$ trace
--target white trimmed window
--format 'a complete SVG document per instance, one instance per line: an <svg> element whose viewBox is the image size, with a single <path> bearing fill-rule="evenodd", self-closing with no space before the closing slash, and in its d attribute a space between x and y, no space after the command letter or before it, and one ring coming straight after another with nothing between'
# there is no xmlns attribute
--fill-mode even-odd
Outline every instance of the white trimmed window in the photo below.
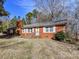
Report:
<svg viewBox="0 0 79 59"><path fill-rule="evenodd" d="M32 28L28 29L28 32L31 33L32 32Z"/></svg>
<svg viewBox="0 0 79 59"><path fill-rule="evenodd" d="M43 32L48 33L56 32L56 27L43 27Z"/></svg>
<svg viewBox="0 0 79 59"><path fill-rule="evenodd" d="M25 29L25 32L28 33L28 29Z"/></svg>
<svg viewBox="0 0 79 59"><path fill-rule="evenodd" d="M23 28L22 33L30 33L34 32L34 28L30 28L28 29L24 29Z"/></svg>

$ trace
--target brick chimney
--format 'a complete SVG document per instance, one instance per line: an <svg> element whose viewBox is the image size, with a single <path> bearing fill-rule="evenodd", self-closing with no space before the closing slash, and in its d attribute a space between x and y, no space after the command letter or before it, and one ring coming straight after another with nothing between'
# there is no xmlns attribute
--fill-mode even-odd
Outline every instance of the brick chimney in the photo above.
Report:
<svg viewBox="0 0 79 59"><path fill-rule="evenodd" d="M22 28L22 20L18 20L17 23L17 28Z"/></svg>
<svg viewBox="0 0 79 59"><path fill-rule="evenodd" d="M20 35L21 35L22 31L22 20L18 20L16 24L17 26L17 34Z"/></svg>

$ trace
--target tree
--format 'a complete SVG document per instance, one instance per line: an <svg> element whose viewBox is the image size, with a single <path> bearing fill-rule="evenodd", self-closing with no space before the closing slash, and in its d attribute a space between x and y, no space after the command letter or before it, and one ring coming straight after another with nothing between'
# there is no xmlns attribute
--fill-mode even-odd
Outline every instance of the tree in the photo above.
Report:
<svg viewBox="0 0 79 59"><path fill-rule="evenodd" d="M16 27L17 17L15 15L10 22L10 27Z"/></svg>
<svg viewBox="0 0 79 59"><path fill-rule="evenodd" d="M35 8L32 12L34 18L37 18L37 14L39 13Z"/></svg>
<svg viewBox="0 0 79 59"><path fill-rule="evenodd" d="M10 14L6 11L5 10L4 8L3 5L5 1L6 0L0 0L0 16L8 16Z"/></svg>
<svg viewBox="0 0 79 59"><path fill-rule="evenodd" d="M29 24L31 24L31 21L33 16L32 12L30 12L26 14L27 22Z"/></svg>
<svg viewBox="0 0 79 59"><path fill-rule="evenodd" d="M68 6L67 7L68 10L64 10L63 14L62 15L62 19L64 16L64 19L67 19L67 25L66 30L68 34L69 38L70 36L71 41L74 41L74 39L77 40L78 39L79 27L79 6L78 8L79 4L79 1L77 0L73 3L73 7L72 11L70 8L72 8L72 5ZM75 4L76 4L76 7L74 7ZM75 3L75 2L76 2L76 3Z"/></svg>
<svg viewBox="0 0 79 59"><path fill-rule="evenodd" d="M6 31L9 27L10 21L9 22L9 17L4 17L1 21L0 28L0 32ZM4 19L4 20L3 21L3 19Z"/></svg>
<svg viewBox="0 0 79 59"><path fill-rule="evenodd" d="M18 16L18 20L21 20L21 18L22 17Z"/></svg>
<svg viewBox="0 0 79 59"><path fill-rule="evenodd" d="M73 23L75 24L71 26L73 27L73 32L76 40L78 40L79 38L79 0L77 0L76 1L75 0L76 6L74 14L74 19L72 23Z"/></svg>
<svg viewBox="0 0 79 59"><path fill-rule="evenodd" d="M75 0L75 2L74 3L72 3L73 0L34 0L36 4L36 6L38 8L38 10L42 11L42 13L49 14L51 15L51 20L53 18L54 20L67 20L66 31L67 31L69 37L73 38L75 36L75 37L78 37L76 36L79 31L78 28L79 29L79 0ZM76 10L74 6L75 3L76 1ZM72 3L72 4L71 4ZM75 9L75 10L74 10Z"/></svg>
<svg viewBox="0 0 79 59"><path fill-rule="evenodd" d="M2 32L7 30L9 27L9 21L7 20L3 22L2 25Z"/></svg>
<svg viewBox="0 0 79 59"><path fill-rule="evenodd" d="M52 14L51 15L51 17L55 17L59 15L62 11L64 7L65 3L65 0L34 0L36 4L36 6L38 9L39 10L43 12L44 13Z"/></svg>
<svg viewBox="0 0 79 59"><path fill-rule="evenodd" d="M52 18L54 19L59 17L60 18L60 16L61 16L61 18L64 18L66 16L67 12L69 14L68 12L69 9L71 9L72 6L71 5L72 0L34 0L35 3L36 3L36 6L38 10L45 14L51 15L51 17L50 17L52 19ZM64 17L63 17L64 14ZM62 16L61 15L62 15Z"/></svg>
<svg viewBox="0 0 79 59"><path fill-rule="evenodd" d="M35 8L32 12L33 16L33 18L35 18L31 20L33 21L34 20L35 22L44 22L51 21L51 15L49 14L42 13L42 12L36 9ZM37 18L36 19L36 21L34 19Z"/></svg>
<svg viewBox="0 0 79 59"><path fill-rule="evenodd" d="M24 17L22 20L23 25L26 25L26 21Z"/></svg>

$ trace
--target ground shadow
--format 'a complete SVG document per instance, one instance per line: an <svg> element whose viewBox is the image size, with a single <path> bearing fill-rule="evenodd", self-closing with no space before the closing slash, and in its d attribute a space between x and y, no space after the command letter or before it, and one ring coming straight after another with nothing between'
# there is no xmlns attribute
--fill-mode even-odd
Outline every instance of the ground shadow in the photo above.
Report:
<svg viewBox="0 0 79 59"><path fill-rule="evenodd" d="M13 35L9 34L11 35L3 34L1 36L0 34L0 39L9 39L17 36L19 35Z"/></svg>

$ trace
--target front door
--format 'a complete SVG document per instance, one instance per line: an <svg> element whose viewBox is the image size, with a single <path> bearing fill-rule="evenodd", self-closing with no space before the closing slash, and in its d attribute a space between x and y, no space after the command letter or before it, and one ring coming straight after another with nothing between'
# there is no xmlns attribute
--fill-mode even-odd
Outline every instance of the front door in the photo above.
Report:
<svg viewBox="0 0 79 59"><path fill-rule="evenodd" d="M39 33L39 28L35 28L35 35L37 36L41 35Z"/></svg>

